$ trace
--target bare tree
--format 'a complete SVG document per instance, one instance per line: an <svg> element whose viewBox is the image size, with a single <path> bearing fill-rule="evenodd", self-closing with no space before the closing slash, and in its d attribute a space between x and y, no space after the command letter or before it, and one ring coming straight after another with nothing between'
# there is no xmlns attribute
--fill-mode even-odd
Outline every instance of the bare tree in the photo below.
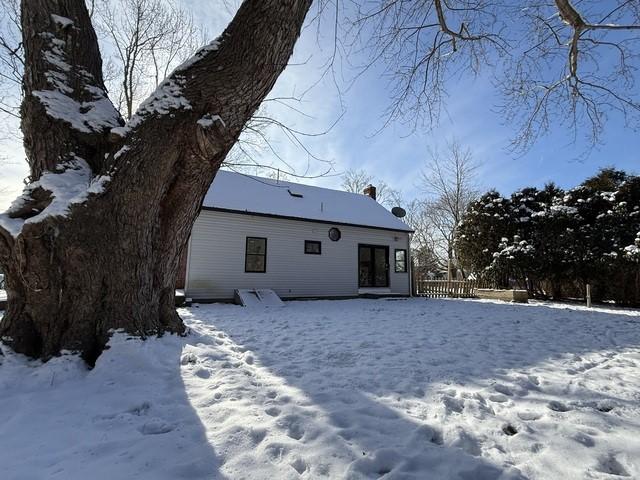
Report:
<svg viewBox="0 0 640 480"><path fill-rule="evenodd" d="M442 270L447 266L442 262L437 253L438 249L438 242L436 236L436 231L432 225L427 202L421 199L414 199L405 205L406 215L403 219L414 231L411 236L412 266L414 273L420 277L424 277L430 274L434 274Z"/></svg>
<svg viewBox="0 0 640 480"><path fill-rule="evenodd" d="M104 76L110 98L115 101L118 109L125 118L130 118L139 102L151 93L172 70L194 52L203 42L203 33L196 25L191 13L179 7L175 0L94 0L87 2L90 17L94 20L104 50L112 53L106 57ZM24 65L23 58L19 5L19 0L0 0L0 114L18 118L22 92L21 84ZM8 135L14 132L7 131Z"/></svg>
<svg viewBox="0 0 640 480"><path fill-rule="evenodd" d="M286 67L312 0L245 0L222 35L173 71L141 106L126 124L106 95L97 40L85 3L74 0L22 0L22 35L25 64L21 125L31 178L22 195L5 214L0 214L0 265L6 274L8 308L0 323L0 337L18 352L46 359L64 349L81 352L92 363L104 347L112 330L121 329L142 336L165 332L184 332L184 326L173 305L177 270L200 205L216 173L244 127Z"/></svg>
<svg viewBox="0 0 640 480"><path fill-rule="evenodd" d="M342 189L349 192L362 194L364 190L368 185L372 185L376 187L376 199L382 205L388 208L399 206L403 204L402 196L400 192L392 188L385 182L379 179L365 171L360 169L351 169L344 172L342 176Z"/></svg>
<svg viewBox="0 0 640 480"><path fill-rule="evenodd" d="M632 128L640 126L640 95L635 83L639 65L640 37L640 4L634 0L611 2L584 0L574 5L568 0L551 0L543 2L521 2L508 0L422 0L409 2L374 0L369 2L361 2L356 14L347 21L352 53L366 51L370 60L360 67L362 73L380 61L384 64L390 87L391 103L386 115L387 123L396 120L407 122L415 128L425 123L431 124L437 121L450 87L464 76L476 75L483 68L489 67L504 98L501 108L507 124L516 126L513 149L524 151L541 135L564 125L574 137L585 126L588 140L593 144L599 141L607 114L618 113Z"/></svg>
<svg viewBox="0 0 640 480"><path fill-rule="evenodd" d="M344 172L342 178L342 186L343 190L354 193L362 193L365 188L374 181L373 176L365 171L363 170L355 170L351 169Z"/></svg>
<svg viewBox="0 0 640 480"><path fill-rule="evenodd" d="M95 25L104 59L103 74L109 97L124 118L129 118L142 100L148 96L169 73L195 51L199 45L206 43L207 30L197 25L192 13L181 7L180 0L92 0L86 2L90 17ZM255 167L263 166L265 152L274 157L274 168L296 173L296 168L287 161L271 138L274 131L280 131L290 143L302 151L316 165L325 164L327 173L333 169L332 163L315 155L307 144L307 139L323 135L337 123L318 133L297 130L270 113L267 105L285 106L288 112L308 117L301 109L303 95L292 95L284 97L280 96L265 99L259 110L245 126L239 140L224 163L229 165L251 164ZM0 117L5 116L19 120L23 53L21 49L19 0L0 0L0 97ZM13 121L11 127L0 133L0 139L18 137L18 121ZM310 178L311 161L300 178ZM225 6L231 14L236 7L225 1ZM3 82L2 68L10 78Z"/></svg>
<svg viewBox="0 0 640 480"><path fill-rule="evenodd" d="M170 71L194 52L200 38L200 33L191 14L180 8L174 0L96 0L94 17L98 31L108 43L113 54L109 59L111 74L106 80L112 98L117 99L118 108L126 119L131 117L137 104L144 98L168 75Z"/></svg>
<svg viewBox="0 0 640 480"><path fill-rule="evenodd" d="M99 44L104 57L103 76L109 97L124 118L129 118L142 99L148 96L169 73L174 68L196 50L197 46L205 43L206 29L197 26L192 13L180 7L179 0L92 0L86 2L90 18L95 25ZM308 116L300 110L301 96L292 96L267 98L244 128L238 140L225 160L225 165L241 169L251 166L251 173L280 170L298 178L312 178L325 175L333 170L333 164L315 155L307 144L307 138L325 134L327 130L313 133L294 129L268 112L267 104L278 104L297 114ZM21 140L19 129L19 112L23 59L18 0L0 0L0 119L5 115L7 128L0 132L0 142ZM288 141L307 155L310 160L305 171L301 172L284 158L278 147L271 139L274 130L282 131ZM324 164L327 168L319 175L310 174L312 165ZM275 160L266 166L263 158L266 151ZM229 14L233 7L229 4Z"/></svg>
<svg viewBox="0 0 640 480"><path fill-rule="evenodd" d="M20 88L24 66L23 57L23 46L21 38L21 30L18 0L0 0L0 119L10 117L19 118L18 110L21 100L21 92ZM0 136L8 135L6 129Z"/></svg>
<svg viewBox="0 0 640 480"><path fill-rule="evenodd" d="M478 191L476 183L478 166L473 160L471 151L462 147L456 140L448 143L444 152L435 149L430 152L431 158L426 168L421 175L421 187L426 196L423 206L427 224L428 236L431 240L433 248L440 260L442 265L446 265L450 272L458 264L454 241L456 230L469 205L478 197Z"/></svg>

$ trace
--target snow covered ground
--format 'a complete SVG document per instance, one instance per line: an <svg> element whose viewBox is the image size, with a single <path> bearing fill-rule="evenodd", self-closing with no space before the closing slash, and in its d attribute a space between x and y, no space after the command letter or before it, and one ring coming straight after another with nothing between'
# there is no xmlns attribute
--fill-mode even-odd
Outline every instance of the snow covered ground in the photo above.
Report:
<svg viewBox="0 0 640 480"><path fill-rule="evenodd" d="M0 362L0 477L4 479L215 479L377 478L392 479L587 479L640 478L640 312L628 311L601 311L553 305L514 305L472 301L410 299L291 302L280 308L258 310L230 305L197 306L181 311L193 333L185 338L169 336L144 342L118 334L91 372L74 356L68 355L41 365L6 351Z"/></svg>

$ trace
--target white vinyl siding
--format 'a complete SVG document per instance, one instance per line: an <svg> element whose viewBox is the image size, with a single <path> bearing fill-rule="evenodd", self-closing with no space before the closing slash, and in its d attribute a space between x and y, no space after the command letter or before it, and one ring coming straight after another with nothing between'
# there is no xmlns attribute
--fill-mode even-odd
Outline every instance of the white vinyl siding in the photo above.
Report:
<svg viewBox="0 0 640 480"><path fill-rule="evenodd" d="M389 247L389 288L392 294L410 294L409 273L395 273L394 264L394 249L408 249L408 233L402 232L275 218L270 217L203 210L195 222L190 243L187 273L186 295L195 299L227 300L233 298L234 289L270 288L282 297L356 296L358 292L358 244L371 244ZM247 237L267 237L266 273L245 273L245 246ZM314 240L322 242L322 253L318 255L305 254L305 240ZM340 241L334 242L328 238L328 230L333 226L339 228L342 234Z"/></svg>

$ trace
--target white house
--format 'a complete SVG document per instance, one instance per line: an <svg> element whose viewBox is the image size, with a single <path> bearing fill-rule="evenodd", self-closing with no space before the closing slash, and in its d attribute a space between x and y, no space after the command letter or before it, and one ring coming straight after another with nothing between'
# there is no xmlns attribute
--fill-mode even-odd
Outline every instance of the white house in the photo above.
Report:
<svg viewBox="0 0 640 480"><path fill-rule="evenodd" d="M235 289L273 289L281 298L352 297L365 294L394 295L409 295L411 291L409 267L409 226L375 201L375 187L367 188L368 195L351 193L223 171L219 171L203 203L202 210L193 228L183 273L185 294L196 301L220 301L233 299Z"/></svg>

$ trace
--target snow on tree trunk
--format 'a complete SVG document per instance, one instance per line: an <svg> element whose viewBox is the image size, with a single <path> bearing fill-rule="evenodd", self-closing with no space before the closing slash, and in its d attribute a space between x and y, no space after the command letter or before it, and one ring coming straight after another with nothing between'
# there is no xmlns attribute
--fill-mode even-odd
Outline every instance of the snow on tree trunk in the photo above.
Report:
<svg viewBox="0 0 640 480"><path fill-rule="evenodd" d="M64 350L80 351L91 364L104 348L111 330L120 329L143 336L168 332L183 333L184 327L174 308L174 292L178 265L203 199L217 171L245 124L274 85L290 56L312 0L246 0L224 33L177 69L163 82L126 125L106 97L101 70L101 60L94 32L84 3L73 0L22 0L21 9L26 62L21 123L32 181L7 212L0 216L0 264L6 273L8 308L0 324L1 339L19 352L46 359Z"/></svg>

